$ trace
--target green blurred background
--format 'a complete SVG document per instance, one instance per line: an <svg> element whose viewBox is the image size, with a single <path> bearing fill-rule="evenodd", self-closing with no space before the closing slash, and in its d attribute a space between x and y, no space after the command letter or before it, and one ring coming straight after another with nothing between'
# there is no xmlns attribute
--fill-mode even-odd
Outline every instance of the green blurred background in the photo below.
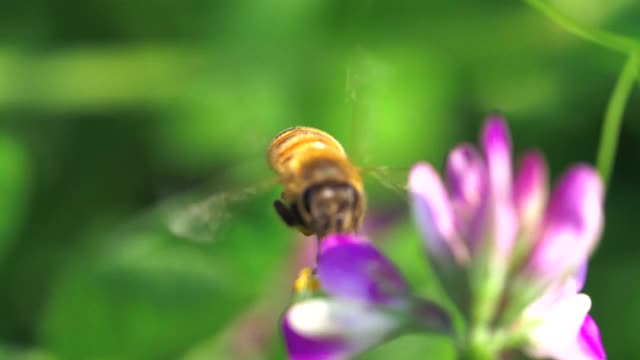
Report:
<svg viewBox="0 0 640 360"><path fill-rule="evenodd" d="M605 107L625 57L574 37L523 3L515 1L458 2L297 0L218 1L214 0L159 1L29 0L0 3L0 359L274 359L285 358L276 323L289 298L289 280L309 257L300 238L278 221L269 202L280 193L276 187L234 203L234 190L260 182L268 172L263 152L272 136L289 125L312 125L334 133L361 164L405 167L424 159L441 166L448 148L461 141L474 141L485 114L498 109L508 117L518 151L534 146L546 151L554 177L572 162L594 160ZM637 166L640 130L637 90L627 108L619 155L608 196L605 237L593 259L587 287L610 359L638 358L640 251L637 233L640 173ZM416 288L437 298L441 293L423 262L415 232L406 216L405 198L368 181L371 214L399 218L395 225L371 233L397 262ZM640 39L640 5L635 0L555 0L552 4L575 21ZM213 201L214 212L209 237L186 240L166 230L165 217L191 199L208 192L230 191ZM442 338L405 337L367 354L366 359L453 359L452 345Z"/></svg>

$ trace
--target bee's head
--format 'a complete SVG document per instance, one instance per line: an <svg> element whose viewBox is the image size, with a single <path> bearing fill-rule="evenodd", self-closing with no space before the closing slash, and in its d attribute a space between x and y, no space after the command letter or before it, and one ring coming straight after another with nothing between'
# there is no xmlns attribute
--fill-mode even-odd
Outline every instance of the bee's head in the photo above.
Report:
<svg viewBox="0 0 640 360"><path fill-rule="evenodd" d="M361 224L363 212L363 200L361 194L351 185L346 183L330 184L315 185L306 190L303 195L303 217L308 218L309 225L320 239L329 233L356 232Z"/></svg>

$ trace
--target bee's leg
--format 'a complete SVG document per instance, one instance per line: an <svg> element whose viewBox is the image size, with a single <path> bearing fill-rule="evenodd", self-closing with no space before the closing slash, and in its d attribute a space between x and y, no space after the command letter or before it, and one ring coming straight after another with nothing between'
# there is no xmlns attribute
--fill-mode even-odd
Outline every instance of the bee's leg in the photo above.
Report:
<svg viewBox="0 0 640 360"><path fill-rule="evenodd" d="M277 213L284 222L289 226L293 226L298 225L298 220L297 218L291 211L282 201L278 200L277 200L273 203L275 209Z"/></svg>

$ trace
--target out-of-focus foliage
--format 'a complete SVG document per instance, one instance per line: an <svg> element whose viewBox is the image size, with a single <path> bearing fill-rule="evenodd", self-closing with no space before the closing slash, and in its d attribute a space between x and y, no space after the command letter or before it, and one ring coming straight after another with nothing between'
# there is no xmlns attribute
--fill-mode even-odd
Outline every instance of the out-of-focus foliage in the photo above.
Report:
<svg viewBox="0 0 640 360"><path fill-rule="evenodd" d="M361 164L405 167L420 159L442 164L447 149L457 142L473 140L484 115L493 110L505 112L519 146L544 149L554 174L574 161L593 161L605 106L625 57L570 35L522 2L473 2L273 0L241 1L190 0L185 1L6 1L0 4L0 303L0 359L277 359L286 357L278 333L278 317L288 300L290 280L300 266L299 238L279 222L269 202L279 194L277 188L230 207L211 242L192 242L173 235L164 227L164 212L153 210L182 194L243 188L264 180L268 173L263 154L270 138L285 127L296 125L318 126L337 136ZM639 173L637 163L640 111L637 91L628 103L619 156L608 195L605 238L593 261L586 289L595 303L592 312L600 327L610 359L638 358L636 339L640 315L638 279L640 248L636 235ZM599 1L556 0L551 3L575 21L640 39L640 5L634 0ZM407 221L374 236L420 291L444 301L432 275L423 271L417 235ZM364 359L415 358L452 359L452 343L440 338L407 337L368 353ZM372 214L405 207L404 198L375 185L368 187Z"/></svg>
<svg viewBox="0 0 640 360"><path fill-rule="evenodd" d="M0 262L4 255L13 244L12 243L16 236L17 228L22 225L30 180L28 172L28 167L27 160L22 147L11 138L7 137L0 139L0 167L2 170L0 177L0 213L5 214L0 221Z"/></svg>

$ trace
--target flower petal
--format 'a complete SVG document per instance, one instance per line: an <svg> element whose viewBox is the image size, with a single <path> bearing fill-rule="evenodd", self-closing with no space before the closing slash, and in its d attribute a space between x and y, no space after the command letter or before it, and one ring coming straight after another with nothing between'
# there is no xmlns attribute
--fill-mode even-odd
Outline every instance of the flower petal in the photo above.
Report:
<svg viewBox="0 0 640 360"><path fill-rule="evenodd" d="M587 274L588 270L588 262L585 261L584 263L579 266L576 272L572 278L576 283L577 288L577 292L580 292L583 288L586 281Z"/></svg>
<svg viewBox="0 0 640 360"><path fill-rule="evenodd" d="M345 300L316 298L294 304L286 313L283 320L283 331L288 353L292 360L326 360L347 359L381 342L388 337L402 325L402 321L386 313L361 303Z"/></svg>
<svg viewBox="0 0 640 360"><path fill-rule="evenodd" d="M561 282L555 283L547 287L542 294L535 299L535 301L529 303L524 313L526 318L541 318L545 316L545 314L552 312L556 305L565 299L573 297L579 293L578 283L575 278L570 277Z"/></svg>
<svg viewBox="0 0 640 360"><path fill-rule="evenodd" d="M481 138L482 147L485 153L489 178L488 195L484 210L479 213L479 217L475 221L475 229L472 242L472 249L490 249L491 261L499 261L508 262L516 237L518 223L513 204L512 189L511 145L508 127L502 117L496 115L489 118L484 126Z"/></svg>
<svg viewBox="0 0 640 360"><path fill-rule="evenodd" d="M566 275L570 272L576 271L578 267L586 262L589 255L595 247L600 236L603 224L603 186L599 176L594 169L586 165L577 165L570 169L560 180L553 194L546 212L541 235L535 246L526 271L545 281L550 281Z"/></svg>
<svg viewBox="0 0 640 360"><path fill-rule="evenodd" d="M411 203L414 216L425 243L430 256L435 259L445 263L453 264L454 259L461 261L465 256L465 249L458 239L454 222L454 217L445 187L437 173L430 164L419 163L412 168L409 178L409 187L411 194Z"/></svg>
<svg viewBox="0 0 640 360"><path fill-rule="evenodd" d="M534 324L533 330L530 334L530 341L527 351L532 355L543 358L549 358L559 360L601 360L606 358L597 326L588 313L591 306L591 300L587 295L576 293L583 282L582 275L586 273L586 267L582 267L577 275L566 279L562 284L548 288L543 295L526 309L523 316L524 323Z"/></svg>
<svg viewBox="0 0 640 360"><path fill-rule="evenodd" d="M512 185L511 152L511 144L509 130L504 120L501 116L495 115L488 119L483 129L481 137L481 141L486 158L490 180L490 188L493 196L510 196Z"/></svg>
<svg viewBox="0 0 640 360"><path fill-rule="evenodd" d="M483 198L486 194L487 178L486 166L484 160L478 150L472 144L462 144L453 149L449 154L447 161L446 177L447 183L451 196L451 201L455 217L455 224L458 231L463 239L467 237L471 220L475 217L477 211L484 200Z"/></svg>
<svg viewBox="0 0 640 360"><path fill-rule="evenodd" d="M333 248L345 245L358 244L370 244L369 240L364 237L353 234L343 233L336 233L325 236L320 243L319 248L319 253L322 254L327 251Z"/></svg>
<svg viewBox="0 0 640 360"><path fill-rule="evenodd" d="M400 273L390 261L370 243L364 239L354 235L342 234L334 234L324 238L321 243L321 249L316 270L322 289L331 295L377 304L393 304L402 303L408 294L408 287Z"/></svg>
<svg viewBox="0 0 640 360"><path fill-rule="evenodd" d="M546 311L538 314L540 323L530 332L530 341L527 352L536 357L563 360L568 360L591 359L584 355L584 351L580 347L578 343L578 337L580 333L582 325L591 305L591 300L586 294L576 294L572 296L566 296L555 303L553 307L548 307Z"/></svg>
<svg viewBox="0 0 640 360"><path fill-rule="evenodd" d="M538 225L543 216L548 194L547 173L545 162L543 156L539 152L533 151L523 155L515 180L514 189L514 203L520 219L520 224L526 231L530 231Z"/></svg>
<svg viewBox="0 0 640 360"><path fill-rule="evenodd" d="M290 360L336 360L346 358L345 354L348 346L338 339L316 339L303 336L295 332L286 320L283 325L283 334L285 341L288 355Z"/></svg>
<svg viewBox="0 0 640 360"><path fill-rule="evenodd" d="M599 330L596 323L591 316L587 314L581 327L578 342L580 346L588 356L589 359L593 359L602 360L606 359L606 354L601 339Z"/></svg>

